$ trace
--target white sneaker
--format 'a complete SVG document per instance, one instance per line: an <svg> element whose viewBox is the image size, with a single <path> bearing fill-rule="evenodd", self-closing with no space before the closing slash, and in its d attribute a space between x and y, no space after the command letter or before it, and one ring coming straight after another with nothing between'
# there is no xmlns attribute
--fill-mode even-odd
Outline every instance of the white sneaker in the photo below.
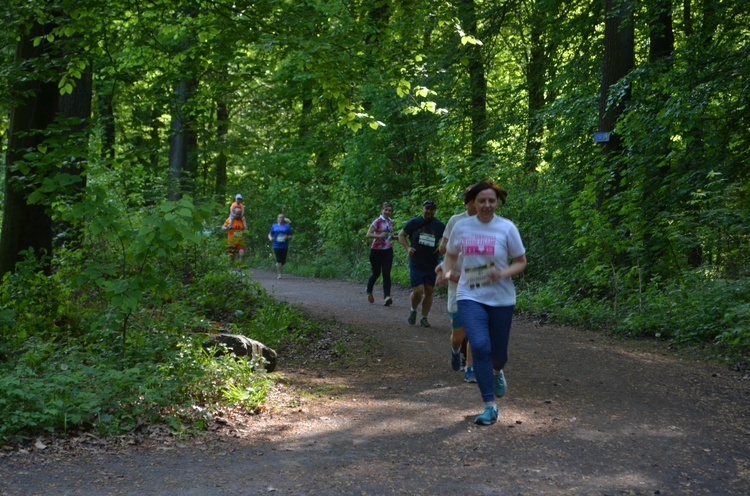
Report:
<svg viewBox="0 0 750 496"><path fill-rule="evenodd" d="M281 279L282 277L280 273L277 277L277 279Z"/></svg>

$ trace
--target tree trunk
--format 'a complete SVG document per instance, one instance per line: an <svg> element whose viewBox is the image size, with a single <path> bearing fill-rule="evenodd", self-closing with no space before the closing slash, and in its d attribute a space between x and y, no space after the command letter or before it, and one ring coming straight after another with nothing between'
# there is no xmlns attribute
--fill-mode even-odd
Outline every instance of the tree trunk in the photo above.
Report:
<svg viewBox="0 0 750 496"><path fill-rule="evenodd" d="M542 40L544 12L543 8L538 1L534 3L532 15L530 21L530 50L526 68L526 80L528 96L527 104L528 108L526 143L524 158L524 170L528 173L535 173L539 166L543 135L543 124L540 115L545 105L545 76L548 61L545 55L545 48Z"/></svg>
<svg viewBox="0 0 750 496"><path fill-rule="evenodd" d="M720 22L718 11L717 0L701 0L701 22L698 34L693 32L695 23L690 10L690 0L685 0L686 13L684 14L689 22L685 22L686 35L697 35L702 46L709 46L713 41ZM703 128L711 125L699 116L696 124L687 131L688 138L686 147L687 155L694 164L700 163L704 158L706 145ZM706 251L696 236L687 254L686 260L689 267L698 268L704 264Z"/></svg>
<svg viewBox="0 0 750 496"><path fill-rule="evenodd" d="M216 198L223 200L226 196L227 190L227 166L226 143L229 127L229 112L227 104L222 100L217 101L217 119L218 123L217 130L217 142L219 146L219 152L215 162L216 170L216 177L215 192Z"/></svg>
<svg viewBox="0 0 750 496"><path fill-rule="evenodd" d="M171 123L169 162L169 198L173 200L179 199L183 193L190 190L189 181L194 178L195 166L195 158L194 153L196 140L194 132L191 127L191 119L186 109L186 105L191 96L196 84L183 78L175 88L175 98L176 102Z"/></svg>
<svg viewBox="0 0 750 496"><path fill-rule="evenodd" d="M30 249L38 256L52 254L52 221L44 204L28 204L28 196L38 187L39 183L30 183L28 178L34 175L34 164L27 162L24 157L30 150L36 150L46 140L41 132L53 123L59 107L59 92L56 80L38 80L30 77L19 84L18 91L25 98L12 106L8 133L9 138L6 157L5 198L0 246L0 275L14 271L23 251ZM45 41L35 47L32 41L38 37L43 37L52 27L35 24L29 34L22 36L16 47L16 60L20 62L32 62L48 55L52 48ZM50 266L47 261L44 268L49 274Z"/></svg>
<svg viewBox="0 0 750 496"><path fill-rule="evenodd" d="M659 266L664 271L667 260L671 259L669 241L660 223L660 215L668 199L664 195L664 187L666 179L670 172L670 163L666 158L653 165L644 176L641 207L644 229L643 243L644 253L644 279L648 282L659 270ZM664 74L670 70L672 55L674 51L674 38L672 20L672 0L656 0L651 4L650 29L649 62L654 65ZM660 156L665 157L669 155L670 140L668 134L664 133L655 145ZM664 108L670 96L668 92L661 92L654 96L657 100L652 108L659 109Z"/></svg>
<svg viewBox="0 0 750 496"><path fill-rule="evenodd" d="M482 158L486 153L487 113L486 103L487 87L484 62L482 58L481 46L469 43L464 46L468 61L470 106L469 111L471 122L471 161L476 161ZM461 25L465 33L479 39L475 0L460 0L458 9Z"/></svg>
<svg viewBox="0 0 750 496"><path fill-rule="evenodd" d="M622 115L631 96L630 84L623 88L621 94L615 94L613 90L634 67L634 21L631 0L604 0L605 10L604 53L601 90L599 102L599 117L597 129L599 133L610 133L608 141L602 144L608 171L605 175L600 197L601 201L611 198L621 190L622 166L618 161L622 151L621 139L614 131L618 119Z"/></svg>

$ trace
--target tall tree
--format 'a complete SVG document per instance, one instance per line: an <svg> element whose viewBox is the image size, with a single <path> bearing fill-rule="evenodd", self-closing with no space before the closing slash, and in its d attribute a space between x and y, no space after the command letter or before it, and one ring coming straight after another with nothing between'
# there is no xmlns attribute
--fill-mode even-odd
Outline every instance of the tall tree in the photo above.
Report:
<svg viewBox="0 0 750 496"><path fill-rule="evenodd" d="M603 142L603 148L606 171L603 178L600 200L610 199L622 190L623 165L620 159L622 152L622 139L615 131L618 120L623 114L631 97L631 86L626 77L634 67L634 24L632 0L603 0L605 20L604 35L604 52L600 95L599 100L599 115L597 131L601 133L608 133L608 139ZM617 214L611 219L617 224Z"/></svg>
<svg viewBox="0 0 750 496"><path fill-rule="evenodd" d="M29 197L40 185L46 174L39 175L39 161L44 152L45 132L54 122L59 108L59 91L55 73L47 64L47 57L55 59L57 50L47 39L54 29L54 24L41 24L34 22L30 29L22 34L16 45L16 63L34 77L16 78L17 86L14 91L20 98L13 106L11 111L6 159L5 199L0 247L0 275L13 271L23 252L30 249L38 256L52 254L52 219L45 205L29 203Z"/></svg>
<svg viewBox="0 0 750 496"><path fill-rule="evenodd" d="M474 0L459 0L458 5L458 14L464 34L464 50L467 61L467 66L469 77L469 114L471 121L470 141L471 145L471 161L480 161L487 151L487 131L488 127L487 108L487 85L484 62L478 24L477 6Z"/></svg>
<svg viewBox="0 0 750 496"><path fill-rule="evenodd" d="M542 146L543 132L543 121L541 113L545 105L546 76L548 71L549 58L547 56L544 38L547 23L548 9L548 2L544 0L534 0L531 9L531 14L529 20L529 40L528 59L526 63L526 76L528 117L526 137L526 147L524 155L524 171L531 173L536 172L540 162L540 151Z"/></svg>
<svg viewBox="0 0 750 496"><path fill-rule="evenodd" d="M228 105L224 99L219 99L216 103L217 127L217 141L219 145L215 163L215 184L214 193L218 199L224 198L227 193L227 165L228 159L227 138L229 130L229 112Z"/></svg>
<svg viewBox="0 0 750 496"><path fill-rule="evenodd" d="M653 146L659 148L653 152L664 159L656 162L644 172L641 207L643 222L644 271L646 281L653 276L657 266L671 259L669 241L661 221L661 214L669 198L665 193L666 181L671 169L669 159L670 135L665 131L652 138ZM670 96L668 84L659 82L665 80L671 69L671 60L674 50L674 36L672 22L672 0L656 0L649 5L649 63L652 74L658 89L652 97L655 101L653 105L653 114L666 107ZM652 121L656 127L658 120L658 115L652 115Z"/></svg>

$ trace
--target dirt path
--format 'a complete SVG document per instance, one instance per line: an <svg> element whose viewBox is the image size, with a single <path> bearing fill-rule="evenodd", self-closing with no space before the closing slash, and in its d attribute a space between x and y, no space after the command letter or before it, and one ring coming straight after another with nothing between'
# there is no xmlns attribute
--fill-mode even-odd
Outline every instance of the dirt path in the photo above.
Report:
<svg viewBox="0 0 750 496"><path fill-rule="evenodd" d="M461 374L450 370L448 354L448 318L443 299L433 306L430 330L407 325L407 290L396 290L393 307L367 304L362 285L287 276L277 281L274 274L255 270L254 278L281 299L304 307L308 312L352 327L349 345L354 354L342 361L285 363L281 356L279 370L293 391L309 391L305 396L280 394L269 413L246 419L232 419L216 433L199 440L156 442L116 450L91 448L75 457L37 452L0 457L0 495L319 495L453 494L458 495L750 495L750 381L747 376L677 358L656 345L620 342L589 333L515 320L511 340L511 358L506 370L509 385L496 426L478 427L471 422L482 406L476 385L463 383Z"/></svg>

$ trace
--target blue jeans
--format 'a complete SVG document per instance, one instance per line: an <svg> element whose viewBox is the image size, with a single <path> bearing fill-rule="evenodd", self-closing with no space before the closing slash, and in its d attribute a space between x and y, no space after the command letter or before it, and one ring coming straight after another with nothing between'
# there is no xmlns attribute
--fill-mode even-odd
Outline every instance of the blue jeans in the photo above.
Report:
<svg viewBox="0 0 750 496"><path fill-rule="evenodd" d="M458 300L458 308L472 352L474 368L478 386L484 402L490 402L495 400L493 385L493 370L502 370L507 362L509 338L514 306L506 306L496 307L483 304L470 300Z"/></svg>

